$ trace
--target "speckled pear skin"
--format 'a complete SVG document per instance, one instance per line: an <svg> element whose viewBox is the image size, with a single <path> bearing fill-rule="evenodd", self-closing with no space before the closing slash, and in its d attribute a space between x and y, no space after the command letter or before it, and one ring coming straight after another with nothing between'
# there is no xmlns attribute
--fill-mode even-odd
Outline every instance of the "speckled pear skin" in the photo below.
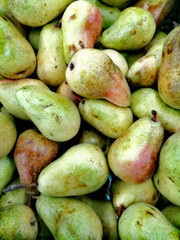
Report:
<svg viewBox="0 0 180 240"><path fill-rule="evenodd" d="M0 41L0 74L7 78L14 79L16 79L25 78L29 76L34 72L36 64L36 56L32 47L30 44L23 36L8 18L4 16L0 16L0 30L1 34Z"/></svg>
<svg viewBox="0 0 180 240"><path fill-rule="evenodd" d="M38 227L37 220L31 208L25 205L21 204L14 204L1 209L0 210L0 239L4 239L9 240L13 239L24 240L35 240L37 236L38 232Z"/></svg>
<svg viewBox="0 0 180 240"><path fill-rule="evenodd" d="M173 204L172 204L168 206L163 209L162 212L165 216L173 225L179 229L180 229L180 206L177 206Z"/></svg>
<svg viewBox="0 0 180 240"><path fill-rule="evenodd" d="M91 208L86 204L78 200L71 198L57 198L46 196L41 194L36 202L36 208L39 215L45 223L50 230L56 240L68 239L69 240L94 240L94 239L98 240L102 240L103 233L102 226L101 222L99 218L92 208Z"/></svg>
<svg viewBox="0 0 180 240"><path fill-rule="evenodd" d="M36 126L43 135L49 139L54 141L61 142L69 140L75 136L79 132L80 122L81 121L79 112L76 106L72 101L65 97L59 94L43 88L39 88L38 86L25 86L16 92L16 98L18 103L25 113L31 120Z"/></svg>
<svg viewBox="0 0 180 240"><path fill-rule="evenodd" d="M134 183L136 184L141 183L152 177L156 168L157 157L164 137L164 130L160 122L152 121L149 117L145 117L136 121L118 138L113 143L110 147L108 154L108 160L110 168L115 175L122 180L129 183Z"/></svg>
<svg viewBox="0 0 180 240"><path fill-rule="evenodd" d="M125 210L123 212L119 220L118 226L119 234L121 240L145 240L143 239L150 240L179 240L180 235L180 231L170 223L168 219L162 214L160 210L153 206L149 204L140 202L141 203L135 203L130 206Z"/></svg>
<svg viewBox="0 0 180 240"><path fill-rule="evenodd" d="M152 16L148 11L138 7L129 7L122 11L120 15L114 23L107 29L102 33L100 41L104 47L109 48L110 48L121 51L136 50L140 49L147 45L151 40L152 39L155 32L156 28L155 22Z"/></svg>
<svg viewBox="0 0 180 240"><path fill-rule="evenodd" d="M38 180L38 190L42 193L49 196L61 197L70 196L74 196L86 194L93 192L97 190L107 181L109 172L107 161L101 149L93 144L84 143L80 143L68 149L64 154L54 161L41 171ZM58 183L61 182L61 184Z"/></svg>
<svg viewBox="0 0 180 240"><path fill-rule="evenodd" d="M164 196L172 203L178 206L180 206L180 180L179 176L180 168L180 163L179 159L180 153L180 132L176 133L175 133L169 137L163 145L162 148L160 152L158 169L157 170L153 177L156 187L160 193Z"/></svg>
<svg viewBox="0 0 180 240"><path fill-rule="evenodd" d="M83 1L76 1L69 5L69 6L65 11L62 18L63 43L64 49L64 56L67 64L69 64L74 53L81 49L88 48L93 48L95 43L99 37L101 33L102 29L102 16L99 10L95 5L90 3L91 2Z"/></svg>
<svg viewBox="0 0 180 240"><path fill-rule="evenodd" d="M166 38L163 49L162 60L162 62L158 78L158 91L160 96L165 103L173 108L180 110L180 26L178 26L170 32Z"/></svg>
<svg viewBox="0 0 180 240"><path fill-rule="evenodd" d="M127 107L130 105L131 95L129 87L127 82L121 71L113 62L103 51L96 49L92 49L88 48L88 49L79 50L79 51L75 53L70 62L66 71L66 79L71 89L79 95L87 98L96 99L105 99L114 104L123 107Z"/></svg>

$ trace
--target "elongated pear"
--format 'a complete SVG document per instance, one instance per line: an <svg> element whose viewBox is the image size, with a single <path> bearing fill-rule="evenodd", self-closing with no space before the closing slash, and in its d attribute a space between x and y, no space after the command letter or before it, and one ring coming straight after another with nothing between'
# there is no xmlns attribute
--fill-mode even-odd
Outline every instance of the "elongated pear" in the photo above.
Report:
<svg viewBox="0 0 180 240"><path fill-rule="evenodd" d="M105 156L101 149L93 144L83 143L74 146L68 149L63 155L43 169L40 174L38 180L38 190L42 193L49 196L63 197L66 196L73 196L85 194L98 190L106 181L108 178L109 170Z"/></svg>
<svg viewBox="0 0 180 240"><path fill-rule="evenodd" d="M77 240L102 240L103 233L102 226L101 222L99 218L92 208L91 208L86 204L78 200L71 198L57 198L46 196L41 194L36 202L36 208L39 215L48 227L56 240L60 240L65 239L72 240L76 239Z"/></svg>
<svg viewBox="0 0 180 240"><path fill-rule="evenodd" d="M180 231L170 223L168 219L155 207L149 204L140 202L141 203L135 203L128 207L122 214L119 220L118 226L119 234L121 240L138 240L142 239L151 240L178 240L180 236Z"/></svg>
<svg viewBox="0 0 180 240"><path fill-rule="evenodd" d="M65 73L67 65L66 64L63 51L63 39L62 30L60 26L56 23L49 23L43 27L40 33L39 47L37 57L37 74L38 78L44 82L46 84L52 86L59 86L65 79Z"/></svg>
<svg viewBox="0 0 180 240"><path fill-rule="evenodd" d="M29 76L34 72L36 65L36 57L33 49L29 42L28 42L18 30L11 22L9 19L4 16L0 16L0 30L1 34L0 43L1 46L0 51L0 72L4 77L12 79L16 79L25 78Z"/></svg>
<svg viewBox="0 0 180 240"><path fill-rule="evenodd" d="M111 145L108 154L108 159L109 165L114 174L119 178L124 181L130 183L134 183L136 184L141 183L152 177L156 168L156 164L159 151L163 140L164 134L164 130L160 122L156 119L151 119L147 116L136 121Z"/></svg>
<svg viewBox="0 0 180 240"><path fill-rule="evenodd" d="M100 98L105 99L114 104L122 107L126 107L130 105L131 95L129 87L126 80L121 71L113 62L103 51L96 49L83 49L76 52L72 58L71 62L70 62L66 71L66 79L70 87L73 91L79 95L87 98L98 99Z"/></svg>
<svg viewBox="0 0 180 240"><path fill-rule="evenodd" d="M67 98L62 96L59 94L43 88L39 88L38 86L27 86L22 88L16 92L16 98L18 103L25 113L31 120L36 126L43 135L49 139L60 142L66 141L72 138L76 135L79 130L80 124L80 115L78 110L76 106L72 101Z"/></svg>
<svg viewBox="0 0 180 240"><path fill-rule="evenodd" d="M177 206L173 204L172 204L168 206L163 209L162 212L165 216L173 225L179 229L180 229L180 206Z"/></svg>
<svg viewBox="0 0 180 240"><path fill-rule="evenodd" d="M42 81L35 79L26 78L24 79L19 79L15 81L13 80L8 79L2 80L0 82L0 101L3 105L11 114L17 118L19 118L25 120L29 120L29 118L24 112L19 105L16 99L15 92L25 86L32 85L37 85L38 87L42 87L46 89L48 89L48 88Z"/></svg>
<svg viewBox="0 0 180 240"><path fill-rule="evenodd" d="M79 110L81 115L84 120L94 127L99 131L106 136L114 139L119 137L123 132L129 128L129 127L133 122L133 115L131 110L127 107L125 108L117 106L104 100L96 99L85 99L84 103L79 103Z"/></svg>
<svg viewBox="0 0 180 240"><path fill-rule="evenodd" d="M171 133L174 133L180 131L180 111L177 110L165 104L160 97L158 92L155 90L151 88L142 88L133 92L131 100L131 109L134 115L140 118L147 116L151 117L151 111L153 110L157 111L158 115L158 117L163 125L164 129Z"/></svg>
<svg viewBox="0 0 180 240"><path fill-rule="evenodd" d="M99 37L101 33L102 29L102 16L99 10L95 5L90 3L91 2L83 1L76 1L72 3L71 3L64 13L62 19L63 42L65 59L67 64L70 62L72 57L78 50L86 48L93 48L95 43Z"/></svg>

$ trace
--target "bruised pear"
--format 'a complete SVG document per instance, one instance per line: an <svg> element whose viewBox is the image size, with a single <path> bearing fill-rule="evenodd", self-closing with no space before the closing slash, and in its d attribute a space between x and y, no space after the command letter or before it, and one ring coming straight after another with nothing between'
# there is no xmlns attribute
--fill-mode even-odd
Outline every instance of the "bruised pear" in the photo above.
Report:
<svg viewBox="0 0 180 240"><path fill-rule="evenodd" d="M111 145L108 154L108 159L109 165L113 173L119 178L124 181L128 183L141 183L148 179L152 177L156 168L157 157L163 140L164 134L164 130L161 124L158 119L153 117L151 120L149 117L145 117L136 121Z"/></svg>
<svg viewBox="0 0 180 240"><path fill-rule="evenodd" d="M131 93L128 85L126 80L121 71L113 62L108 56L107 54L100 50L96 49L84 49L75 53L70 62L66 71L66 79L70 87L74 92L83 97L95 99L100 98L105 99L114 104L122 107L126 107L130 105Z"/></svg>

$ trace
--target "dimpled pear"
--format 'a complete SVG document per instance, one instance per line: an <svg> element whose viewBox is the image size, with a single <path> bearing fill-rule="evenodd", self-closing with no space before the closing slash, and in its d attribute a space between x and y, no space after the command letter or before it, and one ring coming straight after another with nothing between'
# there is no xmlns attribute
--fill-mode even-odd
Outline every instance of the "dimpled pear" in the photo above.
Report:
<svg viewBox="0 0 180 240"><path fill-rule="evenodd" d="M43 169L40 174L38 180L38 190L42 193L49 196L63 197L66 196L73 196L85 194L93 192L97 190L105 183L108 178L109 170L108 166L107 161L101 149L93 144L83 143L74 146L68 149L63 155Z"/></svg>
<svg viewBox="0 0 180 240"><path fill-rule="evenodd" d="M81 49L86 48L93 48L95 43L99 37L101 33L102 29L102 17L98 7L97 7L89 2L85 1L76 1L69 5L69 6L65 11L62 18L63 43L64 49L64 55L67 63L68 65L70 61L75 52L76 52Z"/></svg>
<svg viewBox="0 0 180 240"><path fill-rule="evenodd" d="M160 122L156 119L151 120L149 117L144 117L134 122L110 147L108 154L108 159L109 165L114 174L122 180L129 183L141 183L148 179L152 177L156 168L157 157L163 140L164 134L164 130Z"/></svg>
<svg viewBox="0 0 180 240"><path fill-rule="evenodd" d="M92 208L91 208L86 204L78 200L71 198L57 198L46 196L41 194L36 202L36 208L39 215L45 223L50 230L56 240L86 240L102 240L103 234L102 226L101 222L99 218Z"/></svg>
<svg viewBox="0 0 180 240"><path fill-rule="evenodd" d="M80 124L80 115L76 106L72 101L67 98L62 96L59 94L43 88L39 88L38 86L27 86L22 88L16 92L16 98L18 103L25 113L31 120L36 126L43 135L49 139L60 142L66 141L72 138L76 135L79 130Z"/></svg>
<svg viewBox="0 0 180 240"><path fill-rule="evenodd" d="M141 203L135 203L130 206L125 210L123 212L119 220L118 226L119 234L121 240L158 240L179 240L180 236L180 231L170 223L168 219L155 207L149 204L140 202Z"/></svg>
<svg viewBox="0 0 180 240"><path fill-rule="evenodd" d="M29 76L34 72L36 64L36 57L33 49L29 42L25 39L15 26L6 17L2 16L0 16L0 72L4 77L12 79L16 79L25 78Z"/></svg>
<svg viewBox="0 0 180 240"><path fill-rule="evenodd" d="M107 48L110 48L122 51L131 50L137 50L142 48L148 44L151 40L155 32L156 28L155 22L151 14L147 11L141 8L137 7L129 7L122 11L122 12L115 22L107 29L102 33L101 40L100 40L103 46Z"/></svg>
<svg viewBox="0 0 180 240"><path fill-rule="evenodd" d="M163 145L162 148L160 152L158 169L154 175L154 182L159 192L169 200L169 201L178 206L180 206L180 177L179 179L180 171L180 132L176 133L175 133L169 137Z"/></svg>
<svg viewBox="0 0 180 240"><path fill-rule="evenodd" d="M126 80L121 71L113 62L108 56L107 54L100 50L96 49L92 49L87 49L80 50L75 53L70 62L66 71L66 79L71 89L76 93L81 96L88 98L105 99L114 104L123 107L127 107L130 105L131 95L129 87Z"/></svg>

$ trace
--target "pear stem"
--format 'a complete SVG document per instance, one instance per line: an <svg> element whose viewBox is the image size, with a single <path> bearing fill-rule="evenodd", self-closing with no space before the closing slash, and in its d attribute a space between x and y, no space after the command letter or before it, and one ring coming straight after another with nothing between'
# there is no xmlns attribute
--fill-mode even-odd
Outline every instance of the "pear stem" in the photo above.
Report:
<svg viewBox="0 0 180 240"><path fill-rule="evenodd" d="M19 184L14 184L8 187L3 189L3 194L7 194L5 193L16 190L22 188L36 187L37 185L38 184L34 183L27 185L23 183L17 183Z"/></svg>
<svg viewBox="0 0 180 240"><path fill-rule="evenodd" d="M121 213L125 208L123 205L119 206L117 209L117 214L116 212L117 217L120 217Z"/></svg>
<svg viewBox="0 0 180 240"><path fill-rule="evenodd" d="M152 121L157 122L157 112L154 110L151 111L151 112L153 116L152 117Z"/></svg>
<svg viewBox="0 0 180 240"><path fill-rule="evenodd" d="M84 103L84 99L73 91L73 94L78 101L82 103Z"/></svg>

